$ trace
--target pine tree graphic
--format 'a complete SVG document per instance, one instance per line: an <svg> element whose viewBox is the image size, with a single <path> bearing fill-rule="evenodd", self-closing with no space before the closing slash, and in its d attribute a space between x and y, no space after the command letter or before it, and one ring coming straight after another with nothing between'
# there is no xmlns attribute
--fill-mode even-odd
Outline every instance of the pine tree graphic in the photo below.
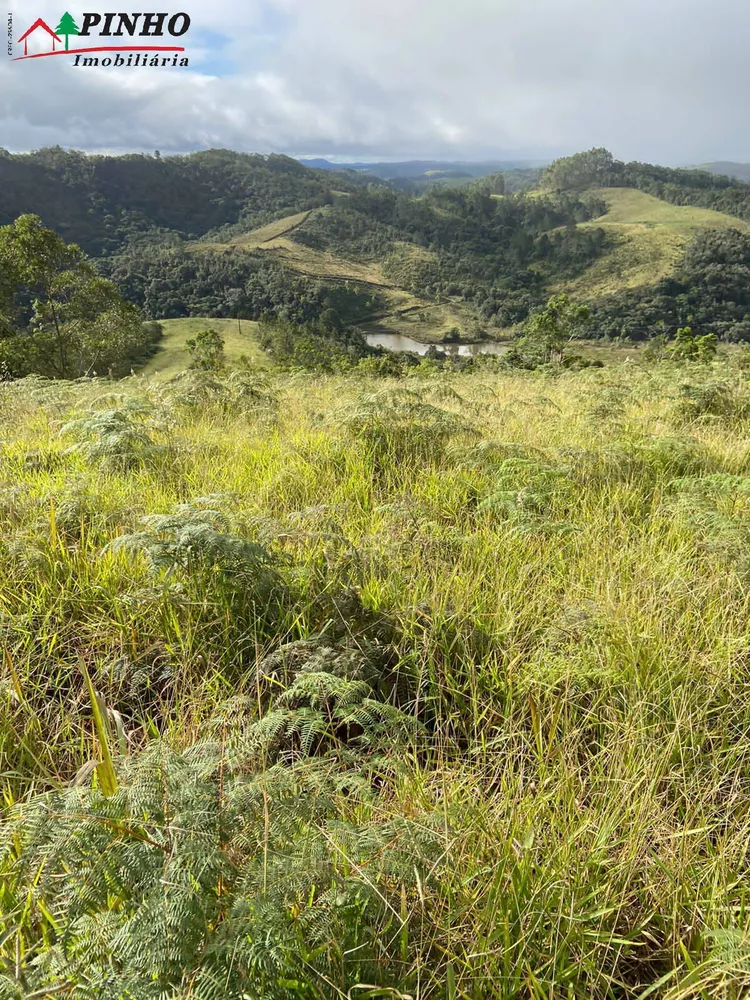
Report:
<svg viewBox="0 0 750 1000"><path fill-rule="evenodd" d="M72 16L69 12L65 12L60 21L55 31L56 34L65 36L65 50L68 51L69 47L69 35L78 35L80 30L76 24Z"/></svg>

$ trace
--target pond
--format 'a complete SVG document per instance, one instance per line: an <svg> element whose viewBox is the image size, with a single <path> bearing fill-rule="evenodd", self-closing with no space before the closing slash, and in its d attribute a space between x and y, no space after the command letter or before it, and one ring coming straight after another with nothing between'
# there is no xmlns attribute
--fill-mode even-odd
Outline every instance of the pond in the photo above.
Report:
<svg viewBox="0 0 750 1000"><path fill-rule="evenodd" d="M405 351L423 355L427 353L431 346L435 346L438 350L451 356L472 357L478 354L492 354L499 355L508 351L508 345L489 342L483 342L456 344L438 344L432 345L420 342L400 334L366 334L366 340L369 346L376 347L382 347L392 351Z"/></svg>

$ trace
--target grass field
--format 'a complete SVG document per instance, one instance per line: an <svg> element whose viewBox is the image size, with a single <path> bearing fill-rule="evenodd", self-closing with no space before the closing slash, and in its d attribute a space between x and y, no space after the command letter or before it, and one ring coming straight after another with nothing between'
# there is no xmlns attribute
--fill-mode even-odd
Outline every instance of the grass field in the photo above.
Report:
<svg viewBox="0 0 750 1000"><path fill-rule="evenodd" d="M164 329L164 334L153 357L139 369L139 374L167 379L183 371L188 367L190 356L185 342L204 330L211 327L223 336L225 344L225 354L228 361L237 361L243 354L257 364L264 364L266 356L259 346L256 334L258 324L247 320L223 319L193 317L160 321Z"/></svg>
<svg viewBox="0 0 750 1000"><path fill-rule="evenodd" d="M592 265L581 276L558 287L572 294L591 299L621 290L654 283L672 272L682 259L686 246L701 228L733 228L748 230L747 224L738 219L715 211L687 206L676 206L631 188L592 189L591 194L606 201L608 210L602 217L578 225L582 228L602 227L614 242L614 249Z"/></svg>
<svg viewBox="0 0 750 1000"><path fill-rule="evenodd" d="M246 249L256 249L292 231L303 223L311 215L310 211L305 211L291 216L287 216L244 234L235 237L225 242L197 242L192 246L196 249L227 249L235 247Z"/></svg>
<svg viewBox="0 0 750 1000"><path fill-rule="evenodd" d="M647 227L662 226L676 231L689 233L700 227L717 228L731 227L747 230L749 226L740 220L719 212L692 206L677 206L632 188L593 188L590 193L606 201L608 209L607 213L598 219L584 225L614 224L623 225L641 225Z"/></svg>
<svg viewBox="0 0 750 1000"><path fill-rule="evenodd" d="M316 250L290 239L288 234L303 225L310 216L326 210L317 209L284 218L224 242L196 242L190 246L196 251L218 251L235 249L269 253L292 270L317 278L323 278L333 281L351 281L389 291L396 295L399 303L418 302L414 297L395 288L384 276L378 263L363 263L346 259L329 252Z"/></svg>
<svg viewBox="0 0 750 1000"><path fill-rule="evenodd" d="M435 373L394 382L363 377L236 372L217 378L56 384L37 379L0 384L4 439L0 459L0 783L5 797L0 842L0 996L308 1000L433 998L443 1000L741 1000L750 985L750 703L749 688L750 388L734 361L693 368L629 363L575 374Z"/></svg>

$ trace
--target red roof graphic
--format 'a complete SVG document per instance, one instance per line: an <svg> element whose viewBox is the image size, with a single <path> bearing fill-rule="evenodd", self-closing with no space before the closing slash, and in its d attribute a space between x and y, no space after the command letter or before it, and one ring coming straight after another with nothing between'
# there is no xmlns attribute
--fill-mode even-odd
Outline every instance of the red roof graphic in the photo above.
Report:
<svg viewBox="0 0 750 1000"><path fill-rule="evenodd" d="M27 55L27 40L30 35L39 28L44 29L53 39L52 45L54 50L55 41L62 42L62 39L57 35L51 29L42 18L38 18L26 32L18 39L18 43L24 42L24 54Z"/></svg>

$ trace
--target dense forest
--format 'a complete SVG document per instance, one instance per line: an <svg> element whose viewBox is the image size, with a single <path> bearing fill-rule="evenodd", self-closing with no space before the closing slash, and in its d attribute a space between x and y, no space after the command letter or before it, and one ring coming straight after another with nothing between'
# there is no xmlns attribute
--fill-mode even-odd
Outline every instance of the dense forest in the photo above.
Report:
<svg viewBox="0 0 750 1000"><path fill-rule="evenodd" d="M269 313L294 322L305 323L336 311L327 317L334 326L339 322L355 323L378 307L378 296L375 290L311 279L285 268L273 259L248 253L214 252L191 253L181 248L154 248L121 254L101 262L102 268L127 299L142 308L150 319L166 319L187 316L224 316L256 319Z"/></svg>
<svg viewBox="0 0 750 1000"><path fill-rule="evenodd" d="M154 230L189 238L200 236L216 228L241 221L248 229L279 216L331 202L330 177L287 156L244 154L218 149L181 156L162 157L158 155L92 156L56 147L14 156L0 149L0 225L12 223L20 214L31 213L41 216L42 222L95 257L121 249L132 238ZM337 189L352 190L352 180L338 175L334 178Z"/></svg>

